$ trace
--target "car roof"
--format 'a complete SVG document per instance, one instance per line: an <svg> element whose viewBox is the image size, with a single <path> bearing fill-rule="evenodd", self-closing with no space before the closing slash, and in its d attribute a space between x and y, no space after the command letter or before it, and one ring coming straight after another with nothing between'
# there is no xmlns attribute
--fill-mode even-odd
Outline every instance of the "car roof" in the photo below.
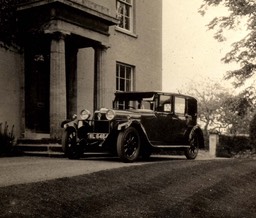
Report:
<svg viewBox="0 0 256 218"><path fill-rule="evenodd" d="M194 97L178 93L167 92L159 91L126 91L128 92L121 91L117 91L115 94L116 99L120 99L127 98L131 100L134 99L146 98L150 98L157 94L160 95L165 95L169 96L171 95L180 97L191 98L197 100Z"/></svg>

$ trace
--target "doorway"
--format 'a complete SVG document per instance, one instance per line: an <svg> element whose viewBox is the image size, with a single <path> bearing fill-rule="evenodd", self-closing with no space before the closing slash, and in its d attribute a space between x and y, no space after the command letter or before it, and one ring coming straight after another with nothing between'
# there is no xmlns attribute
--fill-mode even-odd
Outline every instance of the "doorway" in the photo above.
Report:
<svg viewBox="0 0 256 218"><path fill-rule="evenodd" d="M26 130L32 133L49 133L50 126L49 113L49 101L50 79L50 44L49 40L43 39L34 38L28 42L25 48L25 122Z"/></svg>

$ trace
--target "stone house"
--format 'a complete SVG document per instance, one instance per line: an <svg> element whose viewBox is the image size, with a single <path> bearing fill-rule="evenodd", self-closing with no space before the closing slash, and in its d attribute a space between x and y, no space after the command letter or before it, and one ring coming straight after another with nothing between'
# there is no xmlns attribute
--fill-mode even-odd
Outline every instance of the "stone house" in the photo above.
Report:
<svg viewBox="0 0 256 218"><path fill-rule="evenodd" d="M0 111L0 123L6 121L10 125L14 125L14 131L16 138L38 139L45 138L58 139L61 135L60 122L85 108L91 111L101 107L111 107L115 91L140 90L161 90L162 86L162 0L41 0L25 0L15 8L16 39L18 39L15 46L6 46L4 42L0 43L0 95L2 100Z"/></svg>

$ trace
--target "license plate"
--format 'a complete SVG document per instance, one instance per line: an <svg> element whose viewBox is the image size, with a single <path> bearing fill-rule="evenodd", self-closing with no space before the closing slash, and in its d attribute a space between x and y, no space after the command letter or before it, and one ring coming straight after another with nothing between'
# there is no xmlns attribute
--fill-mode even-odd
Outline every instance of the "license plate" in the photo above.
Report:
<svg viewBox="0 0 256 218"><path fill-rule="evenodd" d="M88 139L92 139L105 140L107 138L108 134L109 133L88 133Z"/></svg>

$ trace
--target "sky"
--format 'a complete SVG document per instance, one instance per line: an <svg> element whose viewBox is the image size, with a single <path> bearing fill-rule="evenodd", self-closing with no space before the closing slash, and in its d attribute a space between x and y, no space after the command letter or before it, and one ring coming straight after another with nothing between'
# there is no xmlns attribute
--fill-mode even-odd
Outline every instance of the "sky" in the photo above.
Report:
<svg viewBox="0 0 256 218"><path fill-rule="evenodd" d="M202 0L163 0L163 91L179 91L188 85L191 81L200 80L208 78L219 81L228 85L226 81L223 81L223 76L227 70L234 69L235 65L228 65L221 62L221 58L225 55L230 48L230 45L235 38L235 34L231 35L229 41L222 43L218 42L213 38L214 32L208 30L206 26L212 18L218 15L223 15L228 13L225 9L217 8L211 9L205 16L201 16L197 11L202 3Z"/></svg>

